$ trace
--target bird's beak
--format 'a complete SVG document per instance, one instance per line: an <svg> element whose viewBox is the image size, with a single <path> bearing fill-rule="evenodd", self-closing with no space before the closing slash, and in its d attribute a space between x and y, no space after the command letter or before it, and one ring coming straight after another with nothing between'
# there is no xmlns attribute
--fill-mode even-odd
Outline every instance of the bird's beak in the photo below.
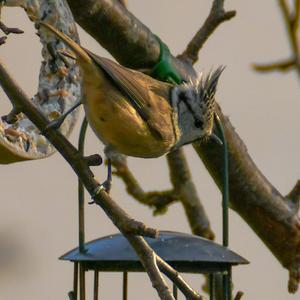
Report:
<svg viewBox="0 0 300 300"><path fill-rule="evenodd" d="M212 133L211 132L210 139L219 145L221 145L222 147L223 143L222 141L216 134Z"/></svg>

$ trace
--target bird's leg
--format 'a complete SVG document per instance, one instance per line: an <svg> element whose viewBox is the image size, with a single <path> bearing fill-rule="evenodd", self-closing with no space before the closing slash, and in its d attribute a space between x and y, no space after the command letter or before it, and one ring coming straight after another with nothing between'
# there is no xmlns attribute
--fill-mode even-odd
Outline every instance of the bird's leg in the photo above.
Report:
<svg viewBox="0 0 300 300"><path fill-rule="evenodd" d="M112 166L111 159L108 158L107 161L108 168L107 175L107 179L101 184L97 187L93 193L92 197L92 201L89 202L89 204L94 204L94 197L99 193L102 191L104 191L109 194L110 190L111 190L112 180Z"/></svg>
<svg viewBox="0 0 300 300"><path fill-rule="evenodd" d="M107 160L107 178L102 185L106 192L109 193L111 189L112 183L112 165L111 160L109 157Z"/></svg>
<svg viewBox="0 0 300 300"><path fill-rule="evenodd" d="M47 125L46 130L50 128L55 129L59 129L62 124L67 116L72 112L78 107L82 104L81 101L78 101L78 102L63 114L56 119L52 121Z"/></svg>

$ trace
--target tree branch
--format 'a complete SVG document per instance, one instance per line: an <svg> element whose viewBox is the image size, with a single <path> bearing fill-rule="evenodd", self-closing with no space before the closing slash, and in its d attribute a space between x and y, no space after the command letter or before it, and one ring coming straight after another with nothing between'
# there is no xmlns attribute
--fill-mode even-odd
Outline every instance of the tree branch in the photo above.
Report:
<svg viewBox="0 0 300 300"><path fill-rule="evenodd" d="M187 161L184 155L183 149L179 149L172 152L167 155L167 159L170 172L170 176L175 192L179 195L180 199L185 211L188 221L193 233L209 239L213 240L215 236L211 228L210 227L210 223L207 216L203 206L200 201L197 192L196 188L192 180Z"/></svg>
<svg viewBox="0 0 300 300"><path fill-rule="evenodd" d="M118 62L125 66L136 69L148 69L153 67L158 60L160 52L160 46L156 38L149 29L132 14L117 0L67 0L77 23L96 39L98 43L110 52ZM196 76L196 73L190 64L180 61L172 56L171 60L183 79L189 80L191 76Z"/></svg>
<svg viewBox="0 0 300 300"><path fill-rule="evenodd" d="M295 64L295 60L293 59L287 59L289 60L282 61L266 64L253 64L252 68L253 67L256 71L262 72L266 72L277 71L286 72L294 68Z"/></svg>
<svg viewBox="0 0 300 300"><path fill-rule="evenodd" d="M229 163L230 167L229 172L230 200L231 208L237 211L263 241L285 268L286 267L289 271L294 270L290 275L290 282L293 282L293 288L289 288L290 292L295 292L298 285L298 277L293 277L300 272L299 250L300 248L300 220L296 213L292 211L285 198L271 184L262 174L253 161L248 153L245 145L235 131L228 118L224 116L218 107L218 114L221 118L229 148ZM212 144L200 145L195 143L193 146L203 161L208 170L218 185L222 190L222 173L223 165L221 148Z"/></svg>
<svg viewBox="0 0 300 300"><path fill-rule="evenodd" d="M253 66L255 70L261 72L277 70L283 71L287 71L293 68L297 71L299 78L300 76L300 56L298 36L297 34L299 27L300 15L299 17L300 11L300 0L294 0L294 4L293 11L290 11L286 0L277 0L284 19L292 52L292 58L278 63L263 65L258 64L254 64Z"/></svg>
<svg viewBox="0 0 300 300"><path fill-rule="evenodd" d="M132 173L129 168L125 156L117 154L109 156L111 160L112 164L114 168L113 174L117 176L122 179L126 187L127 193L140 203L148 206L154 209L154 215L161 214L166 211L168 206L175 202L179 199L174 190L158 191L145 192L140 185L137 180Z"/></svg>
<svg viewBox="0 0 300 300"><path fill-rule="evenodd" d="M199 52L208 38L215 30L220 24L231 19L236 15L236 11L224 11L224 0L214 0L209 14L207 18L202 26L192 39L187 46L186 50L180 55L178 57L180 60L188 62L188 63L193 64L198 60L198 56Z"/></svg>

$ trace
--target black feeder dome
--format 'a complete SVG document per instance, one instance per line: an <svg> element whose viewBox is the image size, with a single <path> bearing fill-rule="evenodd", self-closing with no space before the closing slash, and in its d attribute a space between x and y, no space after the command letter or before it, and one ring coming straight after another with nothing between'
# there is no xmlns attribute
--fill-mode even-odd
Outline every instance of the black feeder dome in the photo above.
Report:
<svg viewBox="0 0 300 300"><path fill-rule="evenodd" d="M247 260L227 248L209 240L196 236L188 234L168 231L161 231L159 237L155 239L151 238L145 238L152 249L164 260L178 271L188 273L205 273L210 275L210 299L214 299L214 274L218 273L231 272L231 267L240 264L248 264ZM123 272L123 299L127 299L127 272L143 272L145 271L134 250L123 235L119 234L115 234L94 240L85 244L84 252L80 252L78 247L72 250L61 257L60 259L74 262L75 269L74 274L74 290L69 294L71 299L77 299L78 289L78 264L79 268L80 300L85 300L85 271L91 270L95 272L94 293L94 300L98 300L98 273L102 271L117 272ZM173 287L175 299L177 299L177 288Z"/></svg>

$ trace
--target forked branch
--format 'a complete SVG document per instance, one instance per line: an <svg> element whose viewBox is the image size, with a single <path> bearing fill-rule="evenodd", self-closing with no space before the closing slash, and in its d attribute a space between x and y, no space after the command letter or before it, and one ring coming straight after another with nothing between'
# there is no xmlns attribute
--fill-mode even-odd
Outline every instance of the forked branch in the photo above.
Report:
<svg viewBox="0 0 300 300"><path fill-rule="evenodd" d="M300 17L300 0L293 0L293 6L292 11L289 7L286 0L278 0L278 3L283 16L287 31L292 53L291 58L286 59L281 61L264 64L254 64L253 67L256 71L264 72L277 71L288 71L295 68L300 78L300 65L299 34L298 36Z"/></svg>
<svg viewBox="0 0 300 300"><path fill-rule="evenodd" d="M236 11L225 11L224 6L224 0L214 0L209 14L201 28L199 30L188 44L186 50L182 54L178 56L178 58L191 64L194 64L198 60L198 56L199 52L208 38L215 30L220 24L231 19L236 15Z"/></svg>

